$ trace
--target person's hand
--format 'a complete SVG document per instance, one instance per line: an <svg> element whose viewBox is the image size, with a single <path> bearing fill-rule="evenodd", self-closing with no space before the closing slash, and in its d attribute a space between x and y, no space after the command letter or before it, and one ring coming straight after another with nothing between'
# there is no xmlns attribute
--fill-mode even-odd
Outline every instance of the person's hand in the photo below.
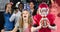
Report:
<svg viewBox="0 0 60 32"><path fill-rule="evenodd" d="M40 25L44 28L47 28L48 26L49 20L47 19L42 19L40 23L42 24Z"/></svg>
<svg viewBox="0 0 60 32"><path fill-rule="evenodd" d="M39 24L41 25L39 25L42 29L43 25L41 20Z"/></svg>
<svg viewBox="0 0 60 32"><path fill-rule="evenodd" d="M13 30L11 31L9 32L17 32Z"/></svg>
<svg viewBox="0 0 60 32"><path fill-rule="evenodd" d="M48 28L50 26L50 22L48 20L47 24Z"/></svg>
<svg viewBox="0 0 60 32"><path fill-rule="evenodd" d="M4 32L6 30L2 29L1 32Z"/></svg>
<svg viewBox="0 0 60 32"><path fill-rule="evenodd" d="M47 28L47 21L42 21L42 26L43 28Z"/></svg>

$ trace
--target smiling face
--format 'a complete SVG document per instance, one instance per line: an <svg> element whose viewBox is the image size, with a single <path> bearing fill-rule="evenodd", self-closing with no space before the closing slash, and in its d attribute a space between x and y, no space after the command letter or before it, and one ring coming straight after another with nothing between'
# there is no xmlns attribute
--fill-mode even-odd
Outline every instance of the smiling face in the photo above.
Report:
<svg viewBox="0 0 60 32"><path fill-rule="evenodd" d="M21 3L19 6L20 11L21 10L23 9L23 5Z"/></svg>
<svg viewBox="0 0 60 32"><path fill-rule="evenodd" d="M29 7L30 5L30 9L33 9L34 7L34 3L32 2L31 1Z"/></svg>
<svg viewBox="0 0 60 32"><path fill-rule="evenodd" d="M27 12L26 10L22 12L22 15L23 19L28 19L29 15L28 10Z"/></svg>

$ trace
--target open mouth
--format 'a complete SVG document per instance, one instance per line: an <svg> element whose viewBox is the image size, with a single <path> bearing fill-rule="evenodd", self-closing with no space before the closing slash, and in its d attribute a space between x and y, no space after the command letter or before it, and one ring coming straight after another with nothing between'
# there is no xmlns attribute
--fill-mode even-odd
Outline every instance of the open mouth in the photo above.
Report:
<svg viewBox="0 0 60 32"><path fill-rule="evenodd" d="M26 16L23 17L26 18Z"/></svg>

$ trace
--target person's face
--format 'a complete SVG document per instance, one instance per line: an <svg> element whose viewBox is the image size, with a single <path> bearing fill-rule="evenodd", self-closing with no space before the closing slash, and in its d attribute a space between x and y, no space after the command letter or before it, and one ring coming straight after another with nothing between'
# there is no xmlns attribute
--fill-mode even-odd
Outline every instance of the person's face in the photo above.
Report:
<svg viewBox="0 0 60 32"><path fill-rule="evenodd" d="M31 9L34 8L34 3L32 2L30 2L30 5L29 5Z"/></svg>
<svg viewBox="0 0 60 32"><path fill-rule="evenodd" d="M21 3L19 6L20 11L21 10L23 9L23 5Z"/></svg>
<svg viewBox="0 0 60 32"><path fill-rule="evenodd" d="M8 4L6 10L6 11L10 12L8 11L11 11L11 4Z"/></svg>
<svg viewBox="0 0 60 32"><path fill-rule="evenodd" d="M22 13L23 19L28 19L29 14L28 11L23 11L23 15Z"/></svg>

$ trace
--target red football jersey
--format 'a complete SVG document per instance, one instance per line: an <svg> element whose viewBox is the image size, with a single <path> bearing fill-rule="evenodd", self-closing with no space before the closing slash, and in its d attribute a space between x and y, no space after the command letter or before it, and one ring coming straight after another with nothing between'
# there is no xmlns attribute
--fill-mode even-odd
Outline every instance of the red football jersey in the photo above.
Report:
<svg viewBox="0 0 60 32"><path fill-rule="evenodd" d="M40 22L40 21L42 17L42 16L38 14L34 16L33 17L33 26L35 24L39 26ZM50 25L53 25L54 23L55 17L51 14L49 14L45 17L47 17L50 23ZM47 26L47 28L42 28L39 30L37 31L40 32L51 32L51 28L50 30Z"/></svg>

